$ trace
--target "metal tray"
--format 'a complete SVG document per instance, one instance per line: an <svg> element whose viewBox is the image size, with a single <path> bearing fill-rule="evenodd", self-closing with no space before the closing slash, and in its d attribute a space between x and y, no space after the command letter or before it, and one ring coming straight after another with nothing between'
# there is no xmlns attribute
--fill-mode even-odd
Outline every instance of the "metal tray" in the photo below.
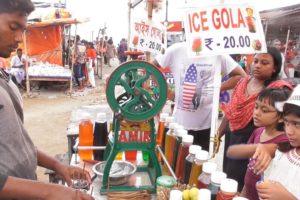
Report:
<svg viewBox="0 0 300 200"><path fill-rule="evenodd" d="M110 170L109 180L109 184L112 185L121 185L127 183L131 175L133 175L136 171L136 166L131 163L126 161L121 161L117 160L113 162L113 163ZM106 163L105 161L97 163L93 167L93 172L99 176L101 180L102 180L104 168Z"/></svg>

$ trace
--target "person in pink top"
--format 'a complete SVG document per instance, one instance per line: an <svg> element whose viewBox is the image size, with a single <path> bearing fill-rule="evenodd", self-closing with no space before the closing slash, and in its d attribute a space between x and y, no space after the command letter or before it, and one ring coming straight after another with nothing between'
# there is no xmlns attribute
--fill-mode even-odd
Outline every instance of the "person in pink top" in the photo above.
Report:
<svg viewBox="0 0 300 200"><path fill-rule="evenodd" d="M272 143L276 144L283 143L288 143L288 139L283 129L284 125L283 122L282 113L275 107L279 103L287 100L291 92L291 89L280 89L268 88L261 91L256 100L254 109L253 116L254 125L259 128L255 129L250 138L248 143L253 144L264 143L262 144ZM252 200L258 200L259 198L255 187L257 182L262 179L261 175L254 173L253 168L255 161L254 159L250 159L244 180L245 184L242 191L242 196ZM227 154L230 158L237 159L246 154L250 155L251 151L246 150L244 145L234 145L228 148Z"/></svg>

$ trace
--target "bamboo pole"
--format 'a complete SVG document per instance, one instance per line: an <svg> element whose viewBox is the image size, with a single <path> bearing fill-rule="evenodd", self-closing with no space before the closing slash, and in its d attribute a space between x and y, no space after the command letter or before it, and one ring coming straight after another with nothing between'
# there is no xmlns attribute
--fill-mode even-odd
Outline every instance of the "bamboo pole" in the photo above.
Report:
<svg viewBox="0 0 300 200"><path fill-rule="evenodd" d="M75 32L74 45L74 49L72 57L71 71L72 77L71 75L70 86L70 94L72 93L73 85L73 83L72 78L74 69L75 55L77 52L76 46L77 44L77 36L76 38L77 32L77 24L75 24Z"/></svg>

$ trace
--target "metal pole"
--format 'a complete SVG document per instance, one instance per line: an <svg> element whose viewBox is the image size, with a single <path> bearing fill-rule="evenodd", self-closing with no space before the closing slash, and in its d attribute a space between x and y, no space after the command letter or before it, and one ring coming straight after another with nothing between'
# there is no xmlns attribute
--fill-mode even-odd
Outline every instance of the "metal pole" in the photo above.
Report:
<svg viewBox="0 0 300 200"><path fill-rule="evenodd" d="M168 169L173 177L177 180L176 174L174 172L172 168L168 162L166 158L159 145L156 146L156 147L160 154L162 158Z"/></svg>

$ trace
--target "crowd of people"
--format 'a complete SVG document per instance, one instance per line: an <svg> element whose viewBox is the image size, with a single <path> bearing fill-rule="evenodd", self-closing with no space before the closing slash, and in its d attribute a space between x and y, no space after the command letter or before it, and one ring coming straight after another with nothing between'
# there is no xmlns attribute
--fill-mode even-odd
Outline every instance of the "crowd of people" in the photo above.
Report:
<svg viewBox="0 0 300 200"><path fill-rule="evenodd" d="M152 63L158 67L170 67L174 77L175 87L175 105L173 113L176 123L183 125L190 135L194 135L194 144L200 145L205 150L209 150L211 117L214 82L214 71L217 65L221 66L222 75L229 75L229 79L222 83L220 90L233 89L230 101L222 106L224 117L217 131L217 140L225 139L223 163L223 171L231 178L238 182L238 191L245 197L251 200L266 199L289 199L294 200L300 198L300 191L298 182L300 175L300 123L299 118L300 106L299 86L295 89L295 93L287 100L293 88L290 82L283 80L282 73L285 73L283 58L279 48L274 44L269 46L266 53L258 53L254 55L249 72L230 57L225 55L209 56L198 58L188 58L186 42L176 43L169 47L163 55L158 55ZM261 171L265 169L276 149L285 151L276 162L280 163L280 169L276 167L278 164L270 165L268 175L263 175ZM284 170L288 165L292 168L294 178L287 179L283 176ZM267 144L271 143L276 146L266 150L259 144ZM283 104L287 101L283 108L279 108L278 104ZM276 178L275 172L283 175ZM243 58L240 56L238 61ZM282 145L286 147L281 149ZM276 190L272 189L276 186Z"/></svg>
<svg viewBox="0 0 300 200"><path fill-rule="evenodd" d="M117 64L120 64L126 61L127 59L126 51L128 50L127 41L123 38L120 42L116 48L112 37L96 38L96 41L90 42L81 39L79 35L77 35L76 38L69 40L66 50L66 57L68 58L68 62L69 66L74 66L74 77L78 87L80 91L85 87L95 87L96 85L94 75L97 62L101 63L102 61L105 66L111 67L116 64L113 64L117 58Z"/></svg>

